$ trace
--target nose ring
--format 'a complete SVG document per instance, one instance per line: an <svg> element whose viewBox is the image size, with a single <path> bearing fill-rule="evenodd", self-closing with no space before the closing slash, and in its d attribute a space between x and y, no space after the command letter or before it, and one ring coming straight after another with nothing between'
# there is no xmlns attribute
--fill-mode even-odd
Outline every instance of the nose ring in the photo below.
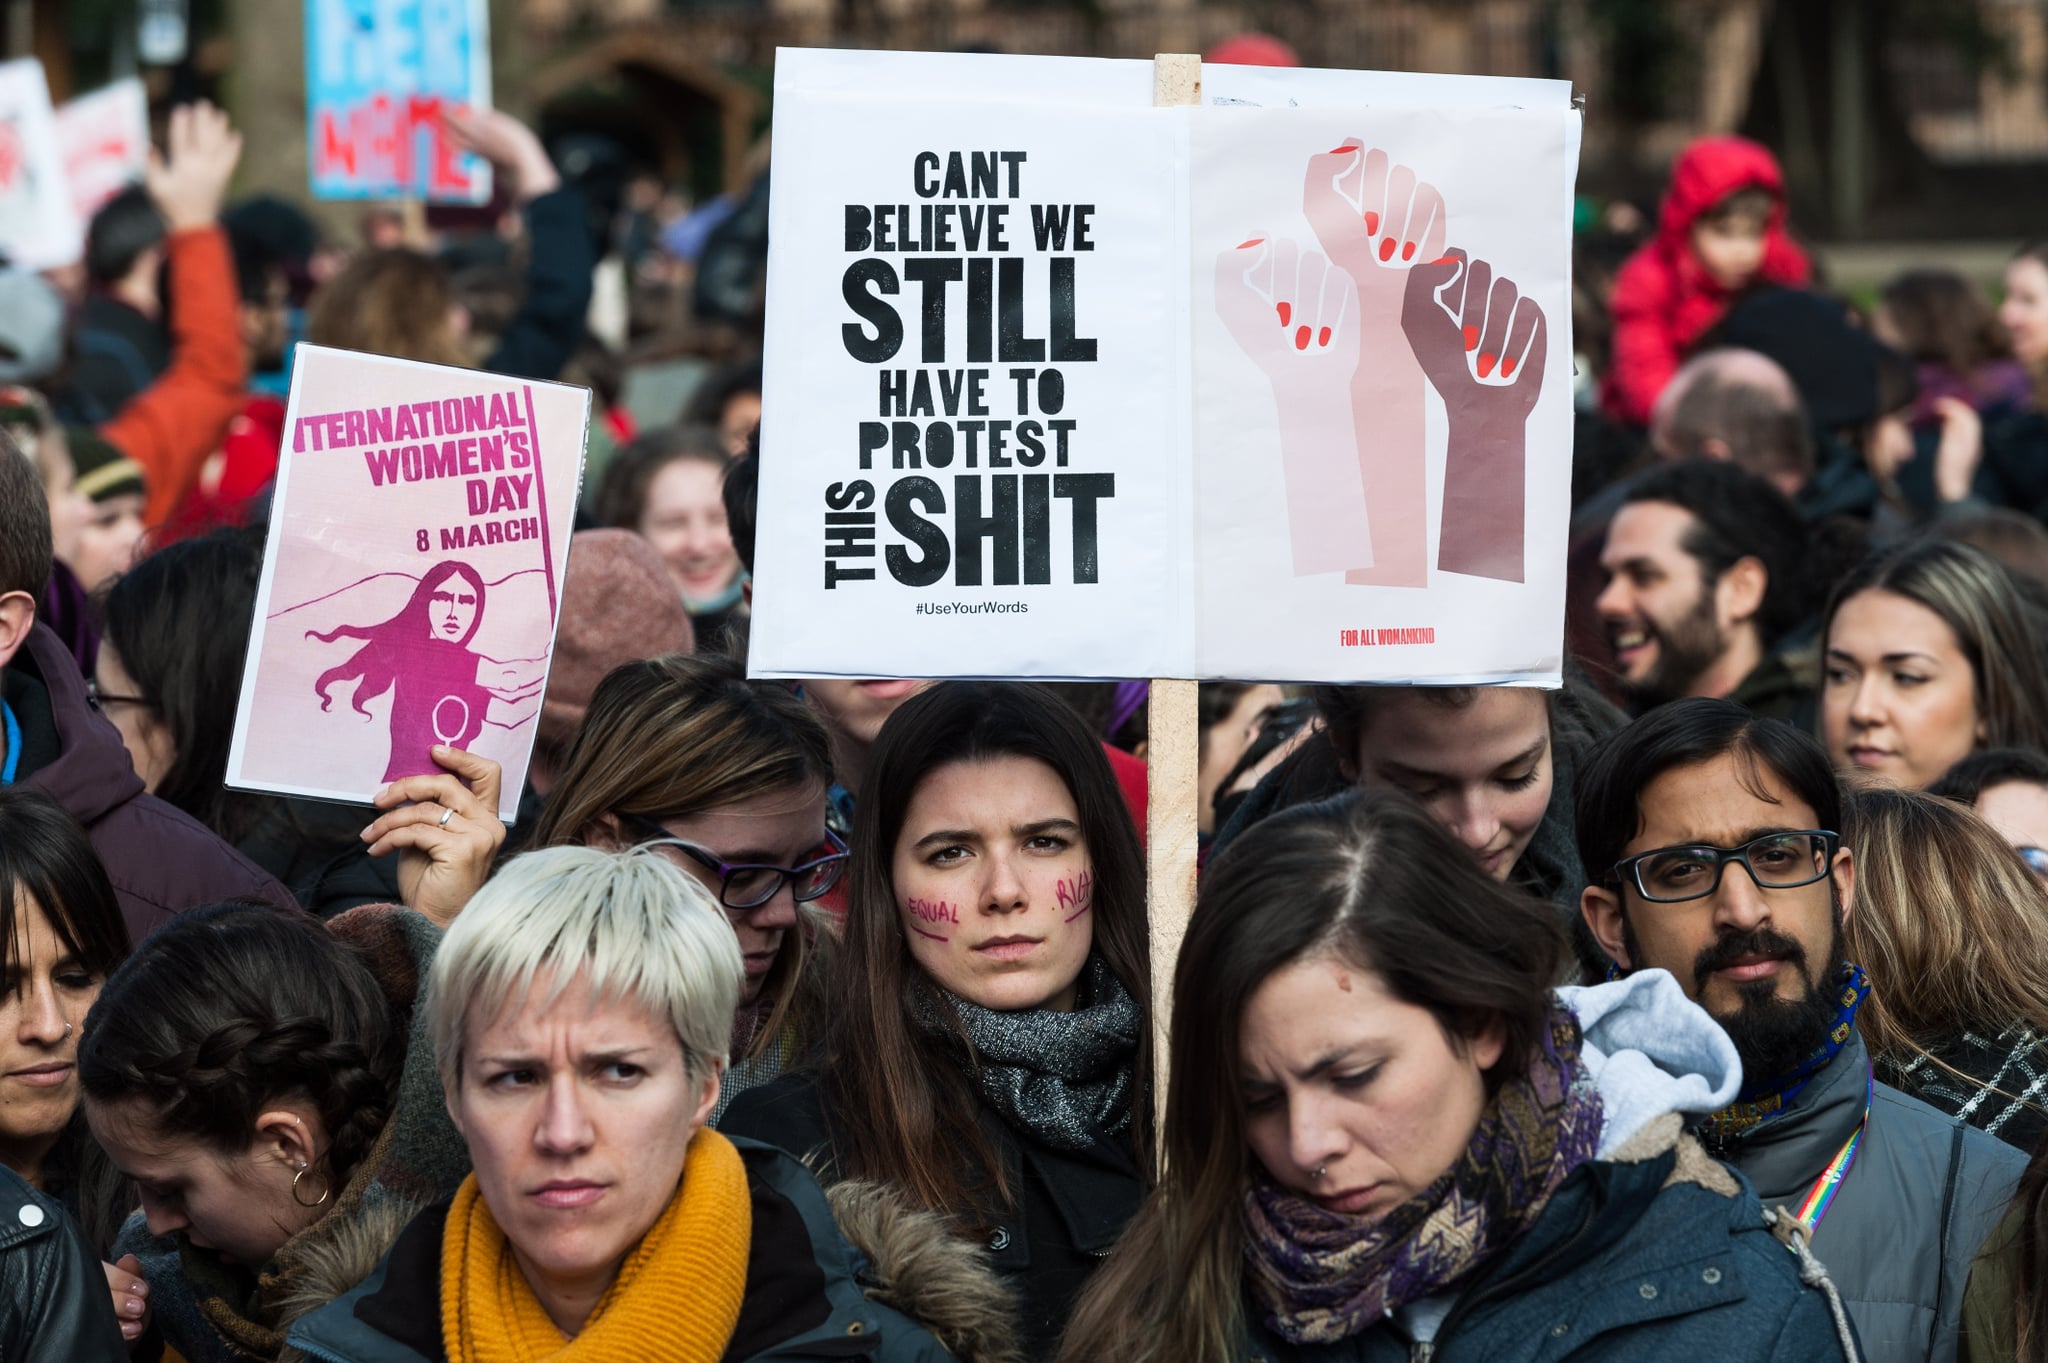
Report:
<svg viewBox="0 0 2048 1363"><path fill-rule="evenodd" d="M1325 1175L1327 1165L1323 1164L1318 1166L1314 1174L1314 1179L1318 1181L1322 1180Z"/></svg>

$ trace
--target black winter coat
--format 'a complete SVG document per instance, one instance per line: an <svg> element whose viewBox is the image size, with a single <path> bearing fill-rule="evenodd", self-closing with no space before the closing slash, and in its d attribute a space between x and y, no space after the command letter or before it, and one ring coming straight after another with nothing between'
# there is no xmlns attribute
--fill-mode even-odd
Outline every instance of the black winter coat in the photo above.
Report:
<svg viewBox="0 0 2048 1363"><path fill-rule="evenodd" d="M120 1334L103 1271L74 1224L55 1201L38 1193L10 1170L0 1166L0 1360L64 1360L68 1363L126 1363L129 1351Z"/></svg>
<svg viewBox="0 0 2048 1363"><path fill-rule="evenodd" d="M584 322L590 303L596 262L582 193L566 186L533 199L523 209L530 244L525 299L482 367L488 372L550 381L558 378L584 336Z"/></svg>
<svg viewBox="0 0 2048 1363"><path fill-rule="evenodd" d="M1018 1297L1021 1338L1027 1358L1051 1360L1079 1293L1116 1244L1145 1195L1133 1153L1125 1140L1099 1141L1087 1151L1058 1150L1034 1139L983 1107L983 1128L1004 1159L1011 1186L1020 1190L1018 1205L988 1236L989 1259ZM840 1179L833 1124L824 1111L816 1074L805 1070L741 1094L719 1121L720 1131L773 1144L806 1161L828 1187Z"/></svg>

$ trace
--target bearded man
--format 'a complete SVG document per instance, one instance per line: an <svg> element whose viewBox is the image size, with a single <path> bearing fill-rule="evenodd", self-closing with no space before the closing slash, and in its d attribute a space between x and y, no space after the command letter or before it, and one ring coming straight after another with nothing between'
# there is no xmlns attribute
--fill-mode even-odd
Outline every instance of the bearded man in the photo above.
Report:
<svg viewBox="0 0 2048 1363"><path fill-rule="evenodd" d="M1586 924L1619 973L1663 969L1730 1035L1743 1064L1743 1086L1734 1104L1706 1118L1699 1132L1709 1150L1745 1174L1766 1207L1786 1212L1838 1283L1868 1360L1878 1363L1947 1363L1957 1357L1959 1323L1972 1261L2004 1212L2026 1160L2018 1150L1874 1079L1855 1016L1873 982L1843 955L1843 927L1854 907L1854 855L1841 841L1841 796L1827 754L1811 736L1777 720L1760 719L1728 700L1686 699L1669 702L1613 734L1596 749L1576 791L1576 833L1590 878L1580 903Z"/></svg>

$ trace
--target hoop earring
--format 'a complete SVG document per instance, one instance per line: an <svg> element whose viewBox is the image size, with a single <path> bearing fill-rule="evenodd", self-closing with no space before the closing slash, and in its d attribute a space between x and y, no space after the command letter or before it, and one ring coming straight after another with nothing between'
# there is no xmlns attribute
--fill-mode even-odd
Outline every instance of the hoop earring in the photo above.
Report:
<svg viewBox="0 0 2048 1363"><path fill-rule="evenodd" d="M310 1164L299 1166L292 1181L292 1196L295 1204L308 1209L321 1206L328 1200L331 1190L329 1184L323 1181L320 1195L315 1201L307 1202L300 1195L300 1186L302 1180L311 1168Z"/></svg>

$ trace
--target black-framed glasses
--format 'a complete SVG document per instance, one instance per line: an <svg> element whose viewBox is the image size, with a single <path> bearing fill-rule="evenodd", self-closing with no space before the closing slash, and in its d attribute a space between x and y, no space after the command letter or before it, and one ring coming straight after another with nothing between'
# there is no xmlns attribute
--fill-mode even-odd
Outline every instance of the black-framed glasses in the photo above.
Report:
<svg viewBox="0 0 2048 1363"><path fill-rule="evenodd" d="M1626 877L1645 901L1667 903L1703 898L1719 888L1724 870L1731 863L1741 863L1757 886L1766 889L1789 889L1811 884L1827 877L1840 839L1837 833L1824 830L1797 830L1764 834L1732 849L1700 844L1654 849L1616 862L1610 873L1617 882Z"/></svg>
<svg viewBox="0 0 2048 1363"><path fill-rule="evenodd" d="M657 823L640 815L620 814L620 821L636 836L643 838L638 848L673 847L717 875L719 900L725 907L738 911L758 910L775 898L786 881L791 885L793 897L799 903L814 901L827 893L839 882L851 853L845 842L828 828L824 834L829 853L791 868L769 864L728 862L701 846L674 836Z"/></svg>
<svg viewBox="0 0 2048 1363"><path fill-rule="evenodd" d="M87 678L86 687L89 699L96 707L109 703L121 703L143 705L150 704L145 698L137 695L125 695L106 692L99 687L96 678Z"/></svg>

